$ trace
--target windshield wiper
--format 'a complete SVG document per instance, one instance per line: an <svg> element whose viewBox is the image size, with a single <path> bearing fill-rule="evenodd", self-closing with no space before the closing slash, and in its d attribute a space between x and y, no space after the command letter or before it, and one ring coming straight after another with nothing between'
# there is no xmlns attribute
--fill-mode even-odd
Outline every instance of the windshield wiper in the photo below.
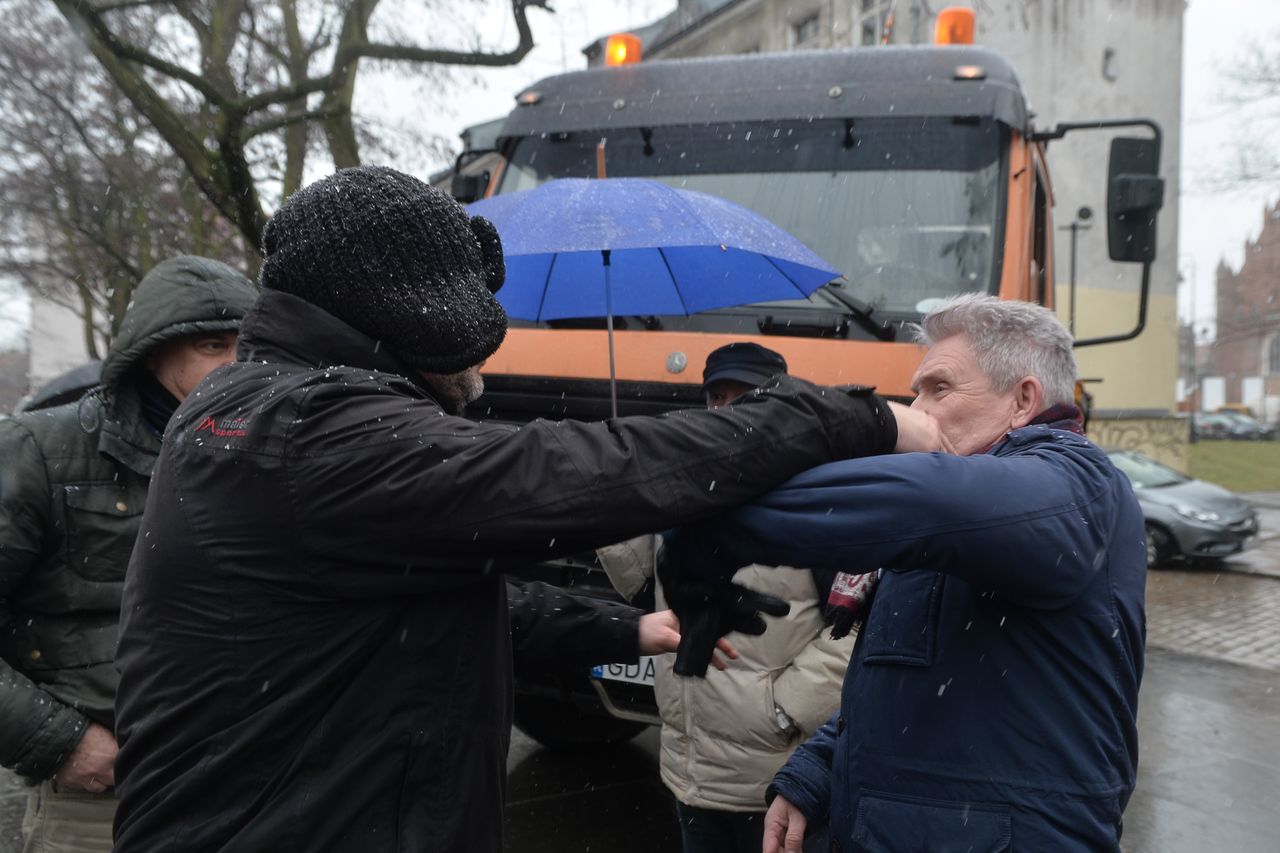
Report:
<svg viewBox="0 0 1280 853"><path fill-rule="evenodd" d="M831 282L825 289L826 293L832 296L848 310L847 315L866 331L870 333L879 340L890 342L896 341L896 329L888 323L882 323L873 317L875 309L867 303L844 292L843 284L836 282Z"/></svg>

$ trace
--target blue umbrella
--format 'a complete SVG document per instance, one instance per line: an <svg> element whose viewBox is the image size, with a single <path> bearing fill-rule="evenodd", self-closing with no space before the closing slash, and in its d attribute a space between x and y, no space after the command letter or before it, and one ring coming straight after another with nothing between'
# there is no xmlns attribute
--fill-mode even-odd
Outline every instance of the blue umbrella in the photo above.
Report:
<svg viewBox="0 0 1280 853"><path fill-rule="evenodd" d="M754 212L720 198L643 179L556 179L533 189L488 198L469 205L469 212L491 220L502 238L508 279L497 297L511 316L532 321L605 316L609 333L611 390L613 385L613 315L691 314L715 308L788 298L805 297L840 274L797 239Z"/></svg>

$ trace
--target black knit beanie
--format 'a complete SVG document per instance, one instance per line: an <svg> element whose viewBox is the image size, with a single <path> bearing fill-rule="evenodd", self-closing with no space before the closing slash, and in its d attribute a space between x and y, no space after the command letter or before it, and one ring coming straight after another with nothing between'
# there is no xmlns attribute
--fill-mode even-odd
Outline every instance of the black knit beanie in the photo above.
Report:
<svg viewBox="0 0 1280 853"><path fill-rule="evenodd" d="M389 168L367 166L341 170L294 193L265 226L261 286L297 295L380 342L407 364L432 373L456 373L485 359L499 347L506 333L507 316L493 295L501 286L506 274L499 237L492 224L480 217L470 217L456 200L415 178Z"/></svg>

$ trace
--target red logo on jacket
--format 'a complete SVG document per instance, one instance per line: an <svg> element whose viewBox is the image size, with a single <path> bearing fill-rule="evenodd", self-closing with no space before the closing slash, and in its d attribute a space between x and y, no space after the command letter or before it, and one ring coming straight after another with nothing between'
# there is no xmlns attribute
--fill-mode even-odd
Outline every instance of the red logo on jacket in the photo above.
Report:
<svg viewBox="0 0 1280 853"><path fill-rule="evenodd" d="M217 437L243 437L247 435L248 419L237 417L225 418L220 422L216 422L212 417L206 416L196 428L195 432L207 431Z"/></svg>

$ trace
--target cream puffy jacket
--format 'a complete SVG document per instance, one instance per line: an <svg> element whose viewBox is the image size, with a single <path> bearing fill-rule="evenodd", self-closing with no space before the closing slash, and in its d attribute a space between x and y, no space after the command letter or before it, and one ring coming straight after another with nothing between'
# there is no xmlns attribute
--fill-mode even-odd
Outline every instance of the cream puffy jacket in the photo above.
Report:
<svg viewBox="0 0 1280 853"><path fill-rule="evenodd" d="M723 671L709 668L706 679L682 678L672 672L674 655L659 656L656 665L656 694L662 721L660 765L663 782L681 802L691 806L730 811L764 811L766 787L797 746L833 715L839 706L841 685L855 641L852 635L837 641L830 640L822 616L819 594L810 570L754 565L739 570L733 579L742 585L783 598L792 605L786 617L765 617L769 627L762 636L731 635L730 640L742 656ZM600 560L617 590L630 600L654 573L656 537L644 536L599 550ZM779 722L779 709L796 725L786 731ZM657 591L658 607L665 606L660 587Z"/></svg>

